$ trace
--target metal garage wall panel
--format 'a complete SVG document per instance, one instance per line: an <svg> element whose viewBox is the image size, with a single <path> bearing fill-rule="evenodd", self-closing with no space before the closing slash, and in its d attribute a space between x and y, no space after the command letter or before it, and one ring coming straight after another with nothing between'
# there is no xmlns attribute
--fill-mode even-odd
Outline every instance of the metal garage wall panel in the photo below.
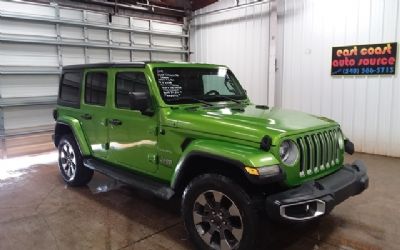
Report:
<svg viewBox="0 0 400 250"><path fill-rule="evenodd" d="M112 19L112 23L113 25L117 25L123 27L129 27L130 23L130 18L128 17L117 16L113 16Z"/></svg>
<svg viewBox="0 0 400 250"><path fill-rule="evenodd" d="M200 16L191 21L190 30L191 37L190 42L190 48L193 53L190 57L190 61L199 62L222 64L229 66L237 76L248 93L253 102L259 104L267 104L268 89L269 45L269 2L257 5L251 6L210 15ZM228 1L219 1L196 12L196 14L204 13L229 7L236 6L236 1L232 0ZM240 1L241 4L253 1Z"/></svg>
<svg viewBox="0 0 400 250"><path fill-rule="evenodd" d="M106 30L98 29L87 29L88 37L88 39L92 41L97 42L107 43L108 39L108 32Z"/></svg>
<svg viewBox="0 0 400 250"><path fill-rule="evenodd" d="M133 40L134 44L141 45L150 45L150 39L149 35L145 34L134 33L133 36Z"/></svg>
<svg viewBox="0 0 400 250"><path fill-rule="evenodd" d="M151 59L150 54L149 52L139 51L134 51L133 54L133 60L136 61L147 61Z"/></svg>
<svg viewBox="0 0 400 250"><path fill-rule="evenodd" d="M400 131L397 126L400 122L400 87L398 74L394 76L360 76L330 77L331 46L392 42L400 40L400 3L396 0L372 0L368 1L354 0L329 0L325 1L307 0L286 0L280 2L281 18L280 23L283 30L283 41L281 50L283 55L281 68L278 72L283 81L279 84L283 90L278 98L283 107L300 110L323 116L330 117L341 123L343 131L355 142L357 151L394 156L400 156Z"/></svg>
<svg viewBox="0 0 400 250"><path fill-rule="evenodd" d="M53 96L57 95L59 76L57 75L0 75L0 98L15 98L24 97L47 96ZM27 87L29 84L29 88Z"/></svg>
<svg viewBox="0 0 400 250"><path fill-rule="evenodd" d="M0 42L0 54L1 58L0 62L0 66L58 66L58 59L56 46L48 45L24 44L18 44L4 43Z"/></svg>
<svg viewBox="0 0 400 250"><path fill-rule="evenodd" d="M174 37L173 37L154 36L153 35L152 41L154 46L171 47L179 48L182 47L182 39Z"/></svg>
<svg viewBox="0 0 400 250"><path fill-rule="evenodd" d="M64 46L61 48L62 52L62 58L63 66L75 64L84 64L85 62L85 49L80 47L70 47Z"/></svg>
<svg viewBox="0 0 400 250"><path fill-rule="evenodd" d="M163 23L155 21L153 21L152 24L152 29L158 31L167 31L175 33L183 33L183 30L182 25L180 25L169 23Z"/></svg>
<svg viewBox="0 0 400 250"><path fill-rule="evenodd" d="M77 10L71 9L61 8L59 12L60 14L60 19L65 20L79 21L83 21L83 11L81 10Z"/></svg>
<svg viewBox="0 0 400 250"><path fill-rule="evenodd" d="M53 38L57 37L56 32L56 31L53 24L34 23L26 21L4 20L3 19L0 23L0 30L2 34L13 35L37 36Z"/></svg>
<svg viewBox="0 0 400 250"><path fill-rule="evenodd" d="M152 60L161 61L183 61L183 58L179 55L171 53L152 53Z"/></svg>
<svg viewBox="0 0 400 250"><path fill-rule="evenodd" d="M115 31L113 32L112 33L112 40L113 44L117 44L125 46L128 46L130 43L130 34L129 32L125 32Z"/></svg>
<svg viewBox="0 0 400 250"><path fill-rule="evenodd" d="M3 108L4 120L4 124L5 130L14 131L23 131L28 128L35 127L49 127L54 124L54 120L52 116L52 110L54 109L54 105L36 105L32 106L16 107Z"/></svg>
<svg viewBox="0 0 400 250"><path fill-rule="evenodd" d="M123 62L127 62L131 61L130 51L124 50L113 50L112 53L112 57L111 61Z"/></svg>
<svg viewBox="0 0 400 250"><path fill-rule="evenodd" d="M91 49L87 49L88 59L88 63L93 63L104 62L109 61L109 51L106 49L97 49L89 48Z"/></svg>
<svg viewBox="0 0 400 250"><path fill-rule="evenodd" d="M108 15L103 13L97 13L88 11L86 16L86 20L90 23L104 24L108 24Z"/></svg>
<svg viewBox="0 0 400 250"><path fill-rule="evenodd" d="M137 28L145 30L149 30L150 28L150 22L147 20L132 18L132 26L135 28Z"/></svg>
<svg viewBox="0 0 400 250"><path fill-rule="evenodd" d="M53 18L56 16L54 8L49 6L39 5L33 5L29 3L20 2L12 1L14 2L8 1L1 1L0 4L0 8L4 13L11 12L16 13L27 16L39 16L45 18Z"/></svg>
<svg viewBox="0 0 400 250"><path fill-rule="evenodd" d="M64 25L60 27L60 34L62 39L71 40L84 40L84 33L83 28L74 26L66 26Z"/></svg>
<svg viewBox="0 0 400 250"><path fill-rule="evenodd" d="M5 116L7 129L14 131L14 127L25 126L18 132L29 132L41 130L43 123L52 124L51 109L47 108L30 110L29 105L34 104L38 107L43 107L48 104L55 103L61 67L66 65L114 61L127 62L134 60L181 60L186 59L188 52L187 46L183 44L186 40L182 30L182 24L125 16L113 15L111 24L106 13L65 7L61 7L56 4L43 4L28 2L0 0L0 104L9 113ZM32 122L26 112L33 115ZM0 126L0 133L5 132ZM172 37L166 40L162 37ZM154 36L154 42L150 42Z"/></svg>

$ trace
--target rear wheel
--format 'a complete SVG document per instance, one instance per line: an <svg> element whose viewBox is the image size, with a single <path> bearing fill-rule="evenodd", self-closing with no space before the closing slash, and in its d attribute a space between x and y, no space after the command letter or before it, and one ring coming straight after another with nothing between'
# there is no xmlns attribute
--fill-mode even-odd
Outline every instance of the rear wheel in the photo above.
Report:
<svg viewBox="0 0 400 250"><path fill-rule="evenodd" d="M185 190L183 197L182 208L185 226L189 235L199 249L254 249L258 231L257 211L253 208L252 203L250 198L244 190L232 180L224 176L213 174L205 174L193 180Z"/></svg>
<svg viewBox="0 0 400 250"><path fill-rule="evenodd" d="M59 156L58 162L61 175L66 183L71 186L82 186L87 184L91 179L93 175L93 170L88 168L83 165L83 160L76 142L72 135L69 134L62 137L58 146Z"/></svg>

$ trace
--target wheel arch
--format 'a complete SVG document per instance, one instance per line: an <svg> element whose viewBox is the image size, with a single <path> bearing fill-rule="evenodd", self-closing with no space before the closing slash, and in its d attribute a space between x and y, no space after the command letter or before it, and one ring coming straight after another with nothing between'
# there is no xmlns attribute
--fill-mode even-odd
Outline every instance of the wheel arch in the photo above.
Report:
<svg viewBox="0 0 400 250"><path fill-rule="evenodd" d="M71 128L68 124L57 122L55 126L54 141L55 146L58 147L58 146L60 142L62 137L67 134L73 134L73 132Z"/></svg>
<svg viewBox="0 0 400 250"><path fill-rule="evenodd" d="M245 166L242 162L222 156L206 152L198 151L192 151L185 155L185 157L181 161L176 168L175 172L174 177L171 183L171 187L177 192L182 192L192 179L202 174L211 173L220 174L230 178L236 182L240 185L244 187L249 187L252 185L246 176L244 168Z"/></svg>
<svg viewBox="0 0 400 250"><path fill-rule="evenodd" d="M83 156L88 155L90 155L90 149L87 143L80 125L79 121L76 119L70 119L70 121L57 121L55 126L54 143L57 148L62 137L67 134L72 134L75 139L80 151Z"/></svg>

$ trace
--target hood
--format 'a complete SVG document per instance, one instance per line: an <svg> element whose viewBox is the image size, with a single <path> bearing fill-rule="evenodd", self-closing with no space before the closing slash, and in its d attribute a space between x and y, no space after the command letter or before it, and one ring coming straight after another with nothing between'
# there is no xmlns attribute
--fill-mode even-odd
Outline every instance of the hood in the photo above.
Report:
<svg viewBox="0 0 400 250"><path fill-rule="evenodd" d="M337 123L331 120L297 111L289 110L285 110L278 108L263 109L253 105L240 106L200 108L182 108L171 110L166 116L166 125L213 135L222 136L259 143L264 136L268 135L273 138L273 141L279 137L290 134L294 134L312 130L336 125Z"/></svg>

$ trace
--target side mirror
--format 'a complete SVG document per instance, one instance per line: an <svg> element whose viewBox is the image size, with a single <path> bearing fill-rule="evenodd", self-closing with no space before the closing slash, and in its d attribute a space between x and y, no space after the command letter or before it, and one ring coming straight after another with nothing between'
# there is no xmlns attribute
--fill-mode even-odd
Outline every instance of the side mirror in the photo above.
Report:
<svg viewBox="0 0 400 250"><path fill-rule="evenodd" d="M141 112L142 114L147 115L151 115L155 112L150 111L150 107L149 96L147 93L143 92L130 92L129 95L129 101L130 109L133 110L137 110Z"/></svg>

